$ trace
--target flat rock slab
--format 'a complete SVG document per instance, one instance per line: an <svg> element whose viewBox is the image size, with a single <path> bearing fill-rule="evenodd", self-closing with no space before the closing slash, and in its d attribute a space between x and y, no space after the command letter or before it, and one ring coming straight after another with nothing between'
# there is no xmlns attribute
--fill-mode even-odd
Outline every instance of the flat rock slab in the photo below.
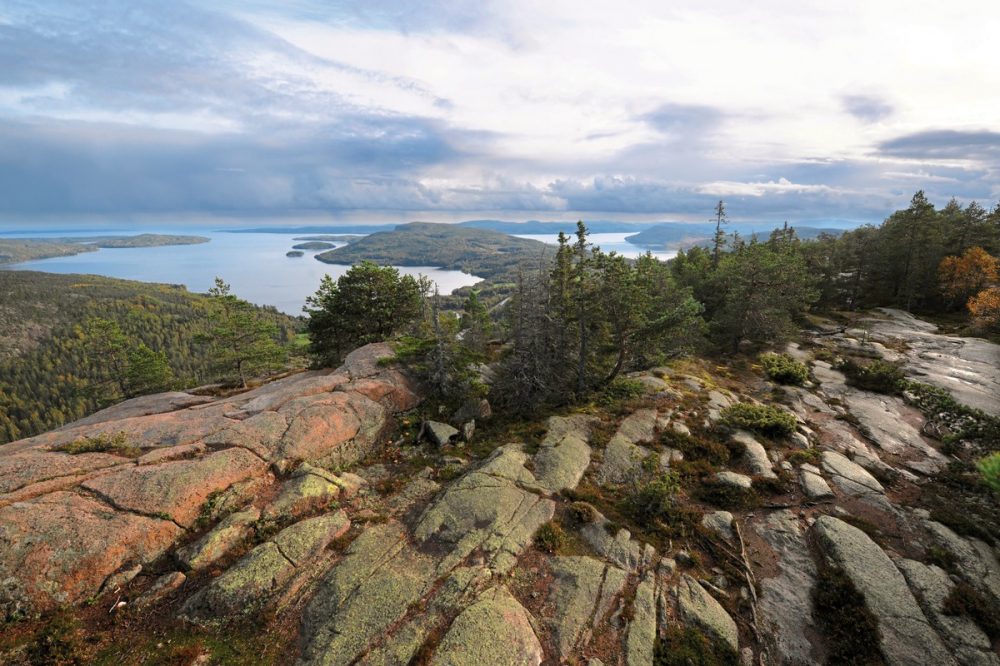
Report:
<svg viewBox="0 0 1000 666"><path fill-rule="evenodd" d="M586 647L590 640L593 628L600 626L611 608L616 596L622 592L629 574L624 570L585 556L555 557L551 562L554 581L549 599L556 610L551 621L561 662L565 662L577 651Z"/></svg>
<svg viewBox="0 0 1000 666"><path fill-rule="evenodd" d="M175 555L178 561L188 570L200 570L212 565L224 557L247 538L252 533L252 524L260 518L260 511L251 507L246 510L231 514L198 540L178 550Z"/></svg>
<svg viewBox="0 0 1000 666"><path fill-rule="evenodd" d="M553 517L556 503L538 494L544 491L524 465L530 457L516 446L509 445L498 449L480 466L455 481L423 512L414 529L414 537L419 542L437 543L451 551L440 565L442 572L451 569L478 548L484 553L489 567L500 574L509 571L538 528Z"/></svg>
<svg viewBox="0 0 1000 666"><path fill-rule="evenodd" d="M503 587L495 587L481 594L475 603L458 615L435 651L431 664L445 666L509 666L515 664L527 666L536 666L542 662L544 655L540 642L534 632L529 614L513 596Z"/></svg>
<svg viewBox="0 0 1000 666"><path fill-rule="evenodd" d="M797 664L819 663L808 635L818 633L813 621L811 592L816 580L816 569L805 540L805 535L794 513L788 510L780 510L769 514L765 520L753 523L753 529L767 544L777 557L778 574L774 577L758 579L761 590L758 608L763 619L768 625L772 643L780 658L778 663Z"/></svg>
<svg viewBox="0 0 1000 666"><path fill-rule="evenodd" d="M823 451L822 456L822 468L830 475L832 482L848 495L858 497L868 497L875 496L881 500L884 500L884 489L877 479L860 466L841 454L831 451Z"/></svg>
<svg viewBox="0 0 1000 666"><path fill-rule="evenodd" d="M133 398L112 406L73 422L73 426L89 425L135 417L166 413L180 410L215 401L214 397L193 395L182 392L167 392Z"/></svg>
<svg viewBox="0 0 1000 666"><path fill-rule="evenodd" d="M229 488L233 484L253 476L260 476L266 473L267 467L263 461L245 449L234 448L211 454L200 459L169 462L156 465L142 466L117 472L85 482L83 486L111 502L116 507L151 516L165 515L184 527L192 527L210 494Z"/></svg>
<svg viewBox="0 0 1000 666"><path fill-rule="evenodd" d="M29 450L13 455L0 457L0 495L14 491L38 482L64 476L69 476L129 463L128 459L103 453L88 453L75 455L37 450Z"/></svg>
<svg viewBox="0 0 1000 666"><path fill-rule="evenodd" d="M592 416L574 415L569 417L550 417L547 422L547 434L534 458L534 474L539 484L552 493L575 488L579 483L591 460L591 449L588 443L591 425L596 420Z"/></svg>
<svg viewBox="0 0 1000 666"><path fill-rule="evenodd" d="M418 551L410 545L405 527L398 523L391 522L370 528L359 536L351 545L340 562L330 570L306 609L303 618L304 651L300 664L319 664L334 666L351 663L367 650L371 643L385 636L390 627L403 619L409 608L428 592L436 576L436 559Z"/></svg>
<svg viewBox="0 0 1000 666"><path fill-rule="evenodd" d="M263 514L265 518L270 519L285 517L299 517L314 509L322 507L337 499L340 492L339 486L316 474L306 473L286 481L278 497L264 508Z"/></svg>
<svg viewBox="0 0 1000 666"><path fill-rule="evenodd" d="M958 402L979 409L994 416L1000 416L1000 345L976 338L963 338L939 334L936 326L916 318L901 310L882 308L885 319L864 320L872 326L872 335L882 340L903 340L906 344L906 371L921 381L949 391Z"/></svg>
<svg viewBox="0 0 1000 666"><path fill-rule="evenodd" d="M604 450L602 462L597 474L597 482L602 485L615 485L627 483L637 480L643 473L643 462L651 453L649 449L636 444L628 438L619 433L611 438Z"/></svg>
<svg viewBox="0 0 1000 666"><path fill-rule="evenodd" d="M823 553L836 566L842 570L864 597L866 606L875 614L879 621L881 650L889 665L946 664L955 662L928 622L901 573L882 549L861 530L831 516L820 516L813 525Z"/></svg>
<svg viewBox="0 0 1000 666"><path fill-rule="evenodd" d="M625 643L625 662L627 666L645 666L653 663L654 655L657 639L657 589L655 578L650 572L637 585L632 607L632 619L628 626L628 631Z"/></svg>
<svg viewBox="0 0 1000 666"><path fill-rule="evenodd" d="M846 400L849 411L858 419L862 431L880 448L889 453L902 456L925 457L935 460L943 459L942 455L922 438L918 429L907 420L922 422L924 417L915 409L906 405L899 398L858 391L847 394Z"/></svg>
<svg viewBox="0 0 1000 666"><path fill-rule="evenodd" d="M683 622L729 644L735 652L739 650L737 626L726 610L701 586L699 582L687 574L683 574L674 592L679 614Z"/></svg>
<svg viewBox="0 0 1000 666"><path fill-rule="evenodd" d="M926 616L958 658L960 664L978 664L1000 666L1000 657L993 653L990 639L969 617L962 615L949 615L944 612L944 601L955 586L948 574L937 566L924 564L913 560L901 559L896 564L915 593Z"/></svg>
<svg viewBox="0 0 1000 666"><path fill-rule="evenodd" d="M246 613L258 607L288 582L294 575L297 569L321 551L334 539L348 530L351 524L342 510L334 513L302 521L284 529L271 540L258 546L186 602L181 612L181 616L197 623L208 624L222 622L232 616Z"/></svg>
<svg viewBox="0 0 1000 666"><path fill-rule="evenodd" d="M832 490L820 473L819 470L811 465L803 465L799 471L800 483L805 494L810 500L816 501L820 501L833 498L834 494Z"/></svg>
<svg viewBox="0 0 1000 666"><path fill-rule="evenodd" d="M0 612L11 614L21 611L28 613L43 612L65 604L77 604L97 594L107 578L127 564L150 562L166 551L183 532L171 521L116 511L103 502L71 492L56 492L41 497L0 508Z"/></svg>

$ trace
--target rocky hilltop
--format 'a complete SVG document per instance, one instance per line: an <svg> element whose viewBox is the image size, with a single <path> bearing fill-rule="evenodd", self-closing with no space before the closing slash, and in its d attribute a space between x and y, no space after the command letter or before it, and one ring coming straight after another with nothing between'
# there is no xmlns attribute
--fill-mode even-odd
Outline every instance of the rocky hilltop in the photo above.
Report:
<svg viewBox="0 0 1000 666"><path fill-rule="evenodd" d="M806 385L778 387L752 368L688 361L631 376L644 394L611 406L549 416L541 422L483 429L484 405L474 405L448 424L428 422L415 443L409 417L420 402L420 389L390 358L388 345L370 345L353 352L337 370L296 374L242 394L217 398L178 392L134 399L52 432L0 447L0 608L9 619L0 654L6 663L32 663L85 633L93 640L74 645L88 661L103 663L505 664L846 663L1000 665L996 617L954 611L956 598L996 607L1000 600L995 504L987 506L978 531L956 514L976 505L950 469L942 432L950 424L909 397L871 393L852 386L834 364L843 356L898 360L911 378L950 390L959 401L1000 416L1000 346L945 335L904 313L885 310L851 328L814 330L786 351L810 367ZM727 408L740 403L779 405L795 421L791 435L771 438L726 422ZM668 519L644 520L660 478L687 478ZM75 629L51 630L68 613Z"/></svg>

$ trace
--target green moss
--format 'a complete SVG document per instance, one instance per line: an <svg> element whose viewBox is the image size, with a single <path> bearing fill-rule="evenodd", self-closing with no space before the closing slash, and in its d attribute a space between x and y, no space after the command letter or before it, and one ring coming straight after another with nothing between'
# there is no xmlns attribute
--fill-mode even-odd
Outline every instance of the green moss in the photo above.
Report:
<svg viewBox="0 0 1000 666"><path fill-rule="evenodd" d="M656 646L653 662L654 666L728 666L739 663L738 655L732 647L723 641L711 638L697 629L674 624L667 628L666 632Z"/></svg>
<svg viewBox="0 0 1000 666"><path fill-rule="evenodd" d="M645 388L642 382L635 380L624 378L617 378L608 386L604 390L597 399L598 404L608 409L611 409L624 403L641 397L645 392Z"/></svg>
<svg viewBox="0 0 1000 666"><path fill-rule="evenodd" d="M94 436L89 436L57 446L52 450L75 455L98 452L110 453L127 457L135 457L139 455L140 449L129 442L127 433L121 431L114 434L101 433Z"/></svg>
<svg viewBox="0 0 1000 666"><path fill-rule="evenodd" d="M741 402L726 408L722 410L721 415L724 422L729 425L739 428L750 430L769 437L780 437L789 435L796 430L797 423L794 415L782 409L768 405Z"/></svg>
<svg viewBox="0 0 1000 666"><path fill-rule="evenodd" d="M806 365L786 354L766 353L760 356L759 360L766 374L773 380L781 384L800 385L804 384L808 378L808 369Z"/></svg>
<svg viewBox="0 0 1000 666"><path fill-rule="evenodd" d="M53 616L39 633L26 652L30 664L35 665L75 666L84 663L80 655L80 642L79 629L73 616L67 611L60 611Z"/></svg>
<svg viewBox="0 0 1000 666"><path fill-rule="evenodd" d="M865 605L864 598L844 572L828 564L819 566L817 580L812 592L813 606L813 616L818 626L825 636L828 653L827 663L833 665L880 665L885 663L879 649L880 637L878 619Z"/></svg>

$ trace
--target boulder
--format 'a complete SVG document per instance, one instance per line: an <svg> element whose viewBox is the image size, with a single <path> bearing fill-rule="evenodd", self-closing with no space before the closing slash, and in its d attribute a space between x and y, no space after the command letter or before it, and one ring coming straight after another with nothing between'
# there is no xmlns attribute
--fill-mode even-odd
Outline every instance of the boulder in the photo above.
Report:
<svg viewBox="0 0 1000 666"><path fill-rule="evenodd" d="M438 446L445 446L451 443L459 434L459 430L447 424L429 420L424 422L424 433L431 442Z"/></svg>
<svg viewBox="0 0 1000 666"><path fill-rule="evenodd" d="M809 464L803 464L799 470L799 475L800 481L803 491L808 498L813 501L821 501L834 498L834 493L830 487L820 474L820 470L814 466Z"/></svg>
<svg viewBox="0 0 1000 666"><path fill-rule="evenodd" d="M745 475L736 473L729 471L720 471L712 476L717 482L737 488L741 490L750 490L752 487L752 479Z"/></svg>
<svg viewBox="0 0 1000 666"><path fill-rule="evenodd" d="M732 528L733 514L727 511L715 511L704 515L701 522L702 526L731 543L735 542L735 535Z"/></svg>
<svg viewBox="0 0 1000 666"><path fill-rule="evenodd" d="M752 475L770 479L777 478L764 446L749 433L742 430L738 430L731 435L733 440L745 447L745 451L742 462Z"/></svg>

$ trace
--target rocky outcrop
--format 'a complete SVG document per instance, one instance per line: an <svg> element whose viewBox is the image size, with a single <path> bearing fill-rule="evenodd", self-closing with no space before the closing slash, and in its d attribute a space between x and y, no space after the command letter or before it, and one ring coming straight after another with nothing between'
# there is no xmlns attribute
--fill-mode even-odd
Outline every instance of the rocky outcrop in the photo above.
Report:
<svg viewBox="0 0 1000 666"><path fill-rule="evenodd" d="M738 640L738 627L726 610L702 586L698 581L687 574L683 574L674 594L680 618L687 624L702 631L726 643L735 651L739 649Z"/></svg>
<svg viewBox="0 0 1000 666"><path fill-rule="evenodd" d="M99 593L107 580L119 571L147 564L181 544L196 527L219 520L221 511L233 512L254 501L274 480L270 470L285 472L301 461L346 465L375 450L392 413L414 407L419 399L414 385L394 367L381 365L377 360L394 354L386 344L375 344L354 351L337 370L295 374L241 394L218 399L175 392L128 401L55 431L0 447L0 606L13 614L34 613L81 602ZM240 530L229 524L199 549L186 548L187 566L214 560ZM66 450L103 447L109 450L73 455ZM125 447L133 458L119 455Z"/></svg>

